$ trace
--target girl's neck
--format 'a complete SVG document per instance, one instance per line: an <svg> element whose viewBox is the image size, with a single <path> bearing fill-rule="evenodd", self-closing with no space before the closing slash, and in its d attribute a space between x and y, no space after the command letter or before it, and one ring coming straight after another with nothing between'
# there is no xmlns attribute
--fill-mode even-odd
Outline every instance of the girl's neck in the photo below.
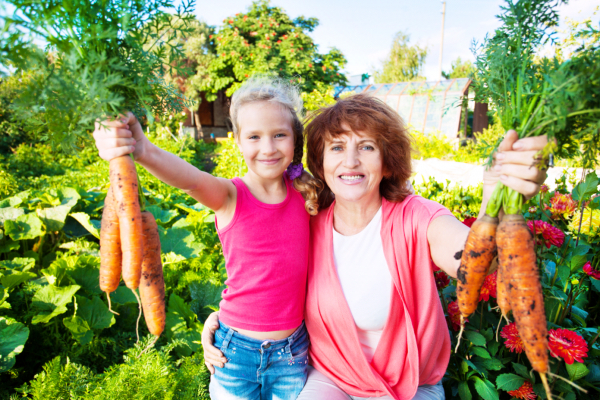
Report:
<svg viewBox="0 0 600 400"><path fill-rule="evenodd" d="M371 199L367 202L345 201L336 199L333 212L334 213L333 226L337 232L345 236L349 236L354 235L362 231L369 223L382 205L382 199L380 195L377 199Z"/></svg>
<svg viewBox="0 0 600 400"><path fill-rule="evenodd" d="M248 173L241 178L244 183L253 196L262 203L271 204L277 204L283 202L287 195L287 190L283 175L280 176L274 179L269 179L261 177L249 170Z"/></svg>

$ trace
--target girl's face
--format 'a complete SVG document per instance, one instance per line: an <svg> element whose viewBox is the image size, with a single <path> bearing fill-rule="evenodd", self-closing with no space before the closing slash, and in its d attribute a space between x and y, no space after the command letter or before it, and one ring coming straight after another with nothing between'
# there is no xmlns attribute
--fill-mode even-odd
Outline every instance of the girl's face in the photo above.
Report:
<svg viewBox="0 0 600 400"><path fill-rule="evenodd" d="M292 117L287 109L276 103L265 101L257 101L245 105L239 110L238 117L240 132L236 139L237 144L244 157L250 173L254 174L263 179L273 180L280 179L286 169L293 159L294 151L294 136L292 126Z"/></svg>
<svg viewBox="0 0 600 400"><path fill-rule="evenodd" d="M326 141L324 151L323 161L324 177L327 185L334 194L337 202L341 201L367 203L381 201L379 188L384 175L384 170L381 152L375 140L363 132L354 132L347 126L348 133Z"/></svg>

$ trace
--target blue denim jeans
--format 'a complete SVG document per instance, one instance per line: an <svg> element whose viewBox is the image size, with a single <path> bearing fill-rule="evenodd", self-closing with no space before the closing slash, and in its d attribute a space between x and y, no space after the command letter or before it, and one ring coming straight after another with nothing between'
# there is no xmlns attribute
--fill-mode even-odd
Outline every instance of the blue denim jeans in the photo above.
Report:
<svg viewBox="0 0 600 400"><path fill-rule="evenodd" d="M215 334L215 346L221 350L228 361L223 368L215 367L216 372L211 377L209 389L212 400L295 400L305 384L307 375L309 338L304 323L289 337L281 340L256 340L240 334L221 322Z"/></svg>

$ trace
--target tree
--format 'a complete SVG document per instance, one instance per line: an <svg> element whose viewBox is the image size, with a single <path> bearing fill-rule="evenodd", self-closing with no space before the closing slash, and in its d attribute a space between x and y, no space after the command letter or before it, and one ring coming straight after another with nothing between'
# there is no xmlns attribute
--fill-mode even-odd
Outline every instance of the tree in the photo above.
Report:
<svg viewBox="0 0 600 400"><path fill-rule="evenodd" d="M409 81L422 80L426 79L421 74L428 50L424 47L409 44L410 36L401 31L395 35L389 57L383 63L383 67L381 71L375 70L374 75L375 83L385 83Z"/></svg>
<svg viewBox="0 0 600 400"><path fill-rule="evenodd" d="M276 75L289 80L300 87L302 92L311 93L315 90L325 94L331 85L346 83L346 77L339 71L344 67L346 60L342 53L334 48L325 54L318 53L318 47L307 33L312 32L318 24L318 19L301 16L293 20L279 7L270 7L269 2L265 0L254 1L247 13L239 13L224 20L222 26L218 28L217 33L209 37L216 50L216 55L204 69L199 67L197 71L200 78L191 80L190 84L195 91L204 92L207 101L214 101L219 91L225 89L227 96L231 96L238 87L247 79L256 74Z"/></svg>
<svg viewBox="0 0 600 400"><path fill-rule="evenodd" d="M476 71L475 66L468 60L464 61L459 57L451 63L451 68L450 72L442 72L442 76L446 79L464 78L468 78L473 76Z"/></svg>

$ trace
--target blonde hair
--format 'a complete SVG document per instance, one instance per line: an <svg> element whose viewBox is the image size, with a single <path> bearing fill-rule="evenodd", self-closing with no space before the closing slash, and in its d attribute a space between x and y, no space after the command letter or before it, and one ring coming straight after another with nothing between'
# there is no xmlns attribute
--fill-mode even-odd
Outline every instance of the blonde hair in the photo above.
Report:
<svg viewBox="0 0 600 400"><path fill-rule="evenodd" d="M252 102L265 101L276 103L288 110L292 118L292 129L294 136L294 150L293 163L302 163L304 148L304 127L301 119L303 115L303 102L297 87L292 85L281 79L267 76L254 76L246 81L242 86L235 91L232 97L230 109L230 114L234 135L239 138L240 128L238 117L241 107ZM324 185L307 172L303 172L301 176L293 180L294 187L301 192L305 200L305 209L311 215L316 215L318 211L318 196Z"/></svg>

